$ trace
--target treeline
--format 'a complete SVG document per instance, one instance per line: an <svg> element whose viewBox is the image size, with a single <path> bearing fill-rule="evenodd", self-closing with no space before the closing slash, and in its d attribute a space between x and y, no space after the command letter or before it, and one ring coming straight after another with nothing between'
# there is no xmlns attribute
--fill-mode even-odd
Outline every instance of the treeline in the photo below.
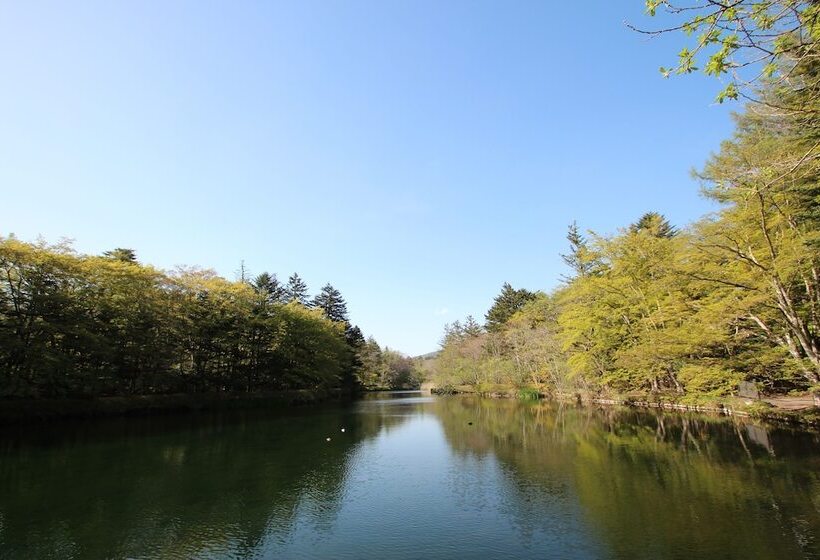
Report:
<svg viewBox="0 0 820 560"><path fill-rule="evenodd" d="M570 249L563 259L572 271L559 288L546 295L504 286L482 325L471 319L447 327L438 369L440 384L513 383L556 389L627 392L644 391L721 396L735 391L740 380L751 380L774 392L817 388L820 380L820 143L820 103L816 85L820 82L820 63L816 57L806 57L788 67L788 79L769 80L759 89L759 99L736 117L736 130L700 173L703 195L720 204L720 210L678 231L661 215L652 211L611 237L582 232L574 223L568 233Z"/></svg>
<svg viewBox="0 0 820 560"><path fill-rule="evenodd" d="M349 323L346 303L340 292L329 284L311 299L305 282L295 273L283 284L271 273L229 281L208 270L189 268L166 273L138 262L132 249L117 249L96 257L78 254L67 244L26 243L12 237L0 238L0 397L48 397L217 392L253 392L273 390L342 388L352 392L367 387L374 373L366 369L382 365L373 359L373 341L366 342L359 328Z"/></svg>

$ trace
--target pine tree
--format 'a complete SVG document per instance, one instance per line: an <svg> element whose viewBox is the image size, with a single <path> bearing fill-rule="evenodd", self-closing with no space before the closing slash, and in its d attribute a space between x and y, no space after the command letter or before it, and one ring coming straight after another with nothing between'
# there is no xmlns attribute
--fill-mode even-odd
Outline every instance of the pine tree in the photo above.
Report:
<svg viewBox="0 0 820 560"><path fill-rule="evenodd" d="M284 289L285 301L290 302L294 301L305 306L309 306L308 292L308 288L306 284L297 273L295 273L289 277L287 285Z"/></svg>
<svg viewBox="0 0 820 560"><path fill-rule="evenodd" d="M330 284L326 284L318 295L313 299L312 306L316 308L321 309L330 320L338 322L348 322L348 313L346 303L339 291Z"/></svg>
<svg viewBox="0 0 820 560"><path fill-rule="evenodd" d="M354 325L348 325L345 331L345 337L348 345L355 349L361 348L366 342L365 338L361 330L358 326Z"/></svg>
<svg viewBox="0 0 820 560"><path fill-rule="evenodd" d="M444 334L440 342L440 346L443 348L450 344L460 341L465 335L463 325L457 320L452 323L445 324L444 329Z"/></svg>
<svg viewBox="0 0 820 560"><path fill-rule="evenodd" d="M252 283L253 288L261 295L263 296L268 303L285 303L285 287L279 281L276 275L263 272L256 277Z"/></svg>
<svg viewBox="0 0 820 560"><path fill-rule="evenodd" d="M107 258L124 262L135 263L137 262L136 253L133 249L123 248L118 247L112 250L103 252L103 256Z"/></svg>
<svg viewBox="0 0 820 560"><path fill-rule="evenodd" d="M526 303L536 298L535 294L525 289L515 290L510 284L505 282L499 295L495 298L492 306L485 316L486 322L486 328L488 331L495 332L499 330L513 314L523 307Z"/></svg>
<svg viewBox="0 0 820 560"><path fill-rule="evenodd" d="M629 227L630 233L646 232L660 238L669 238L674 237L677 233L677 229L669 223L669 222L663 215L656 212L647 212L636 222Z"/></svg>
<svg viewBox="0 0 820 560"><path fill-rule="evenodd" d="M574 271L574 277L584 277L589 276L594 270L596 266L595 258L589 250L586 238L581 234L575 221L568 228L568 232L566 238L569 242L571 251L567 254L561 254L562 261ZM564 280L569 281L573 278L564 276Z"/></svg>
<svg viewBox="0 0 820 560"><path fill-rule="evenodd" d="M463 326L463 334L470 337L474 337L482 334L483 330L480 324L476 321L472 315L468 315Z"/></svg>

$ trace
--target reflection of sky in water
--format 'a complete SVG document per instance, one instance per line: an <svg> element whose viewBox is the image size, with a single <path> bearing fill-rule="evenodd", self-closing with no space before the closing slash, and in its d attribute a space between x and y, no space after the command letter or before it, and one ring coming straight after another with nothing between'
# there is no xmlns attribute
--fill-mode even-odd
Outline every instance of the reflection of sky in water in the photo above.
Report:
<svg viewBox="0 0 820 560"><path fill-rule="evenodd" d="M373 394L349 407L300 408L281 412L239 412L145 419L126 419L24 430L0 441L0 558L376 558L380 559L441 558L805 558L817 558L820 527L820 436L702 417L653 412L584 409L469 398L437 398L414 393Z"/></svg>

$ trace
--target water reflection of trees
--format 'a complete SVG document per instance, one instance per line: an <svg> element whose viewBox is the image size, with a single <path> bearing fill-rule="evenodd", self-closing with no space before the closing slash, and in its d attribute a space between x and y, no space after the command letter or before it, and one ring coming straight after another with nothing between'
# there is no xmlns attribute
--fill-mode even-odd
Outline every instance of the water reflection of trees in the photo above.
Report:
<svg viewBox="0 0 820 560"><path fill-rule="evenodd" d="M612 556L627 558L687 558L695 556L730 558L798 558L820 554L820 439L817 435L745 425L730 419L608 408L602 409L569 407L553 403L528 404L519 402L457 397L438 401L435 406L450 445L458 454L494 454L504 467L514 505L509 510L523 529L534 530L533 518L554 514L555 503L562 503L565 510L579 507L590 529L600 537Z"/></svg>
<svg viewBox="0 0 820 560"><path fill-rule="evenodd" d="M280 417L251 412L184 417L110 421L98 427L87 424L16 434L3 434L0 450L0 558L78 558L143 557L246 556L273 540L286 539L297 519L313 524L318 531L331 525L338 509L348 461L359 443L377 434L383 427L402 422L401 416L356 415L351 409L333 408Z"/></svg>

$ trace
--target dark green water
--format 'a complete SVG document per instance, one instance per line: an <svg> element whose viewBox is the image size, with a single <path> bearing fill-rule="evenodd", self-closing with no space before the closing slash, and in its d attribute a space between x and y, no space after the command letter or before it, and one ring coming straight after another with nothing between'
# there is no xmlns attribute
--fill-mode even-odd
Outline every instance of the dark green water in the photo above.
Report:
<svg viewBox="0 0 820 560"><path fill-rule="evenodd" d="M820 438L817 434L764 428L727 419L613 409L582 409L551 404L465 398L428 398L408 394L375 396L347 407L303 408L287 413L241 412L89 422L0 431L0 558L302 558L393 559L484 558L765 559L820 558Z"/></svg>

